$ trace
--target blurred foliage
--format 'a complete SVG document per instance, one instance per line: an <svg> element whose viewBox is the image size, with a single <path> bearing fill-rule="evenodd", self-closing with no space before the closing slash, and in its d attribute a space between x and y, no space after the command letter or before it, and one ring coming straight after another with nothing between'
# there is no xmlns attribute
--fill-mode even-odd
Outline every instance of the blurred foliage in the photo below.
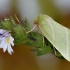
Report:
<svg viewBox="0 0 70 70"><path fill-rule="evenodd" d="M51 1L53 0L38 0L39 2L39 3L42 13L47 14L56 20L58 19L60 15L58 9L54 6L54 2Z"/></svg>

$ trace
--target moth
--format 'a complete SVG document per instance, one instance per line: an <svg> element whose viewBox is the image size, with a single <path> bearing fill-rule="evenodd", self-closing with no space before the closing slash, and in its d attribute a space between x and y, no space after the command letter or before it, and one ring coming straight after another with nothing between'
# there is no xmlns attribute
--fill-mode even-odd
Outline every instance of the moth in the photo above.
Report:
<svg viewBox="0 0 70 70"><path fill-rule="evenodd" d="M42 33L48 40L60 53L63 57L69 61L70 61L70 29L69 29L66 27L53 20L50 16L42 14L40 14L34 21L35 26L34 26L33 30L36 26L38 26ZM31 29L31 31L32 31L32 30Z"/></svg>

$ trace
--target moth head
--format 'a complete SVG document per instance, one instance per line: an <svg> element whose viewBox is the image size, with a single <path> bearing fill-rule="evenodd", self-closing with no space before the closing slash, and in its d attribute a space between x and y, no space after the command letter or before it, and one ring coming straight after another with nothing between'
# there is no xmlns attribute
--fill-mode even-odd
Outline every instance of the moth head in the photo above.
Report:
<svg viewBox="0 0 70 70"><path fill-rule="evenodd" d="M38 24L39 25L41 23L46 21L47 22L52 20L52 18L50 16L42 14L41 14L38 16L37 17L34 21L34 24Z"/></svg>

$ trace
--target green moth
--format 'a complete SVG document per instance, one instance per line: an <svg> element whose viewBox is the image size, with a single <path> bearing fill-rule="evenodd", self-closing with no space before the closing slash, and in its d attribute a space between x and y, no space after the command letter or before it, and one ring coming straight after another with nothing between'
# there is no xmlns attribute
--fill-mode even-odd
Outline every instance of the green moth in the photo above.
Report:
<svg viewBox="0 0 70 70"><path fill-rule="evenodd" d="M54 47L60 52L63 57L69 61L70 61L70 29L69 29L66 27L56 22L50 17L47 15L42 14L40 15L36 18L34 23L37 25L38 25L39 28L43 34Z"/></svg>

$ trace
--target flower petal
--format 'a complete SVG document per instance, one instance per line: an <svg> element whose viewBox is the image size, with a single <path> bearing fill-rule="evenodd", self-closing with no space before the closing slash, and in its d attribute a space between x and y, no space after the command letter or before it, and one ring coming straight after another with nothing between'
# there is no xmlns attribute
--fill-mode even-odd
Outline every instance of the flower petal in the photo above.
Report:
<svg viewBox="0 0 70 70"><path fill-rule="evenodd" d="M14 41L13 43L14 39L14 38L10 36L10 41L11 39L10 43L13 47L14 45Z"/></svg>
<svg viewBox="0 0 70 70"><path fill-rule="evenodd" d="M3 48L3 46L5 43L5 38L1 39L3 40L0 39L0 48Z"/></svg>
<svg viewBox="0 0 70 70"><path fill-rule="evenodd" d="M3 46L6 42L5 43L5 39L1 41L0 45L3 47Z"/></svg>
<svg viewBox="0 0 70 70"><path fill-rule="evenodd" d="M7 44L5 43L3 46L3 51L5 52L7 48Z"/></svg>
<svg viewBox="0 0 70 70"><path fill-rule="evenodd" d="M7 44L6 44L5 40L3 40L0 45L0 48L3 48L4 53L5 52L7 48Z"/></svg>
<svg viewBox="0 0 70 70"><path fill-rule="evenodd" d="M13 51L13 50L10 44L7 44L8 48L7 49L9 54L11 55Z"/></svg>
<svg viewBox="0 0 70 70"><path fill-rule="evenodd" d="M0 29L0 34L3 34L3 29Z"/></svg>

